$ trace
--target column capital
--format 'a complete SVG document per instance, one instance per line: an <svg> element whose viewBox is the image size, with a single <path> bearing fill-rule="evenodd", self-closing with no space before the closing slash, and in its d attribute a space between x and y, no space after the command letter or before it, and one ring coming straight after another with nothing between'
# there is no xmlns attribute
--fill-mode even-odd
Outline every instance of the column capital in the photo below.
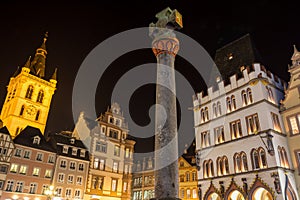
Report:
<svg viewBox="0 0 300 200"><path fill-rule="evenodd" d="M175 37L173 38L161 38L157 39L152 42L152 49L156 57L161 54L166 53L175 57L177 54L179 50L179 42L177 38Z"/></svg>

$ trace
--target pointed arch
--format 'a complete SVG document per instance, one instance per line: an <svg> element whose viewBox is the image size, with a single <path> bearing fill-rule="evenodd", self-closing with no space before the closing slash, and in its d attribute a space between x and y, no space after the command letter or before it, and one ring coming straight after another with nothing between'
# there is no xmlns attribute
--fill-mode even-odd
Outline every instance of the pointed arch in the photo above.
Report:
<svg viewBox="0 0 300 200"><path fill-rule="evenodd" d="M224 195L225 199L232 199L231 197L233 194L238 197L240 197L237 199L244 200L246 199L246 195L244 191L238 186L234 180L233 178L230 184L230 185L226 191Z"/></svg>
<svg viewBox="0 0 300 200"><path fill-rule="evenodd" d="M223 174L226 175L230 173L229 170L229 165L228 158L225 156L223 156Z"/></svg>
<svg viewBox="0 0 300 200"><path fill-rule="evenodd" d="M242 172L241 171L241 157L239 153L235 153L233 157L234 161L234 168L236 173Z"/></svg>
<svg viewBox="0 0 300 200"><path fill-rule="evenodd" d="M34 87L31 85L29 85L26 92L25 98L30 99L32 98L33 90L34 92Z"/></svg>
<svg viewBox="0 0 300 200"><path fill-rule="evenodd" d="M230 97L227 97L226 100L227 112L231 112L231 110L232 110Z"/></svg>
<svg viewBox="0 0 300 200"><path fill-rule="evenodd" d="M40 117L41 112L40 111L39 109L36 114L35 120L38 121Z"/></svg>
<svg viewBox="0 0 300 200"><path fill-rule="evenodd" d="M249 192L248 193L249 200L254 200L258 199L256 197L260 195L260 194L266 197L270 200L274 200L275 198L275 194L273 190L257 176L254 182L250 188ZM264 198L259 198L262 199Z"/></svg>
<svg viewBox="0 0 300 200"><path fill-rule="evenodd" d="M246 106L248 103L247 94L245 90L242 90L241 94L242 98L243 106Z"/></svg>
<svg viewBox="0 0 300 200"><path fill-rule="evenodd" d="M241 154L242 169L243 172L248 171L248 166L247 157L246 153L242 151Z"/></svg>
<svg viewBox="0 0 300 200"><path fill-rule="evenodd" d="M213 107L212 105L213 109L213 117L217 117L218 115L217 111L217 107L216 103L213 103Z"/></svg>
<svg viewBox="0 0 300 200"><path fill-rule="evenodd" d="M211 197L214 197L215 200L221 200L221 195L219 191L220 190L217 190L215 186L214 186L212 182L211 183L207 191L206 191L203 199L211 199Z"/></svg>
<svg viewBox="0 0 300 200"><path fill-rule="evenodd" d="M252 91L249 87L247 90L248 102L249 103L253 103L253 100Z"/></svg>
<svg viewBox="0 0 300 200"><path fill-rule="evenodd" d="M231 99L232 110L236 110L236 100L234 94L233 96L232 94Z"/></svg>
<svg viewBox="0 0 300 200"><path fill-rule="evenodd" d="M43 103L44 97L44 91L42 90L40 90L38 94L36 102L41 103Z"/></svg>
<svg viewBox="0 0 300 200"><path fill-rule="evenodd" d="M221 116L222 115L222 111L221 104L218 100L217 104L217 108L219 116Z"/></svg>

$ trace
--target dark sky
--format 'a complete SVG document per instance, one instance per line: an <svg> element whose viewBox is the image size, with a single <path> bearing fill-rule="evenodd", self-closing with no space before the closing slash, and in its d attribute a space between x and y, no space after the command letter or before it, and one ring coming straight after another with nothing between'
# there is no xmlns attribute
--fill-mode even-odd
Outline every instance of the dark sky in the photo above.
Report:
<svg viewBox="0 0 300 200"><path fill-rule="evenodd" d="M276 2L269 0L232 2L234 1L211 1L211 3L193 0L153 1L108 1L104 2L100 1L66 1L62 3L51 3L23 1L9 1L0 4L0 105L2 105L6 94L5 88L18 65L22 66L30 55L34 55L36 49L41 43L44 32L49 30L49 38L47 42L48 55L47 60L46 76L50 77L56 67L58 67L58 88L54 96L46 130L53 132L69 129L73 129L74 125L72 117L71 103L72 89L77 70L88 53L99 43L113 35L129 29L148 26L150 22L155 21L155 14L168 6L181 12L183 16L184 28L179 31L197 40L213 57L216 49L229 42L247 33L251 34L258 50L264 59L264 65L271 71L277 74L284 79L288 80L287 64L289 64L293 51L292 45L297 44L300 50L300 38L299 17L285 1ZM104 112L110 101L110 96L113 86L121 75L136 65L156 61L150 49L129 53L119 58L112 64L99 84L99 94L96 98L98 114ZM179 69L190 81L197 93L201 90L201 77L196 77L188 67ZM148 108L150 104L154 102L154 87L148 86L149 92L140 91L135 95L151 99L144 108ZM177 58L178 62L188 66L184 60Z"/></svg>

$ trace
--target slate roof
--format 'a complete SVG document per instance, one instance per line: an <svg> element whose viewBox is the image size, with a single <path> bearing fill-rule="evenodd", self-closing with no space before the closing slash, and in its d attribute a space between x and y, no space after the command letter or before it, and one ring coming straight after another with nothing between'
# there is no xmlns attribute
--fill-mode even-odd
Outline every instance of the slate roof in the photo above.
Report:
<svg viewBox="0 0 300 200"><path fill-rule="evenodd" d="M1 128L0 127L0 132L5 134L10 135L10 134L6 126Z"/></svg>
<svg viewBox="0 0 300 200"><path fill-rule="evenodd" d="M183 158L192 166L196 166L195 157L195 149L196 151L195 139L190 146L188 148L185 154L182 155Z"/></svg>
<svg viewBox="0 0 300 200"><path fill-rule="evenodd" d="M240 67L245 66L245 67L250 66L252 66L253 63L258 62L262 63L262 59L255 46L253 40L250 35L251 34L246 34L240 38L235 40L220 48L216 51L215 58L214 60L221 74L222 78L225 82L229 80L230 76L237 74L238 78L242 76L242 74L240 70ZM232 59L230 59L230 56L232 56Z"/></svg>
<svg viewBox="0 0 300 200"><path fill-rule="evenodd" d="M15 144L17 144L25 146L43 150L52 152L56 152L55 150L50 143L46 140L44 136L41 132L40 129L29 126L28 125L25 129L20 132L20 134L15 137L13 141L14 141ZM33 139L35 136L39 136L40 137L40 141L39 144L33 144Z"/></svg>
<svg viewBox="0 0 300 200"><path fill-rule="evenodd" d="M69 157L78 159L89 160L89 153L86 147L81 140L77 140L74 138L63 134L57 133L54 134L50 136L50 140L52 144L52 146L54 146L58 155L61 155ZM79 149L84 149L86 150L85 155L85 157L80 157L80 151L77 151L77 155L72 155L72 148L69 148L68 152L67 154L63 153L63 146L66 145L70 147L75 147ZM74 139L74 143L72 145L71 140L72 139Z"/></svg>

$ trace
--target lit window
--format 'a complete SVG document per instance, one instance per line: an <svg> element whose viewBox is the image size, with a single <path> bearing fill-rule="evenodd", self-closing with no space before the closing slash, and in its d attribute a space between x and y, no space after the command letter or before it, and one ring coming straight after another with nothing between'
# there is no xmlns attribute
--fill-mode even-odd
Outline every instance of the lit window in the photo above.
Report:
<svg viewBox="0 0 300 200"><path fill-rule="evenodd" d="M226 99L227 111L228 113L232 111L231 101L230 97L227 97Z"/></svg>
<svg viewBox="0 0 300 200"><path fill-rule="evenodd" d="M12 180L8 180L6 185L6 189L4 190L12 192L13 186L14 188L14 181Z"/></svg>
<svg viewBox="0 0 300 200"><path fill-rule="evenodd" d="M279 119L277 114L273 113L271 113L273 123L274 127L274 130L280 132L281 132L281 128Z"/></svg>
<svg viewBox="0 0 300 200"><path fill-rule="evenodd" d="M112 179L112 183L111 190L112 191L114 192L117 191L117 183L118 183L117 179Z"/></svg>
<svg viewBox="0 0 300 200"><path fill-rule="evenodd" d="M186 181L190 181L190 173L188 171L186 174Z"/></svg>
<svg viewBox="0 0 300 200"><path fill-rule="evenodd" d="M127 148L125 150L125 158L129 158L130 150L131 149Z"/></svg>
<svg viewBox="0 0 300 200"><path fill-rule="evenodd" d="M291 134L299 134L300 114L296 114L298 115L295 115L288 117L289 126Z"/></svg>
<svg viewBox="0 0 300 200"><path fill-rule="evenodd" d="M75 155L76 157L77 153L77 148L72 148L72 155Z"/></svg>
<svg viewBox="0 0 300 200"><path fill-rule="evenodd" d="M187 189L187 199L190 199L191 197L191 193L190 189Z"/></svg>
<svg viewBox="0 0 300 200"><path fill-rule="evenodd" d="M233 111L236 110L236 102L235 97L233 94L231 97L231 107Z"/></svg>
<svg viewBox="0 0 300 200"><path fill-rule="evenodd" d="M249 135L250 134L256 133L260 130L259 119L258 121L258 116L257 114L253 114L255 115L247 116L246 119L247 127Z"/></svg>
<svg viewBox="0 0 300 200"><path fill-rule="evenodd" d="M273 103L275 103L273 93L271 88L266 86L267 91L268 95L268 100Z"/></svg>
<svg viewBox="0 0 300 200"><path fill-rule="evenodd" d="M230 130L232 139L234 139L238 138L242 136L242 129L240 120L237 120L230 123Z"/></svg>
<svg viewBox="0 0 300 200"><path fill-rule="evenodd" d="M36 166L33 170L33 174L31 175L35 176L39 176L40 172L40 168L36 168Z"/></svg>
<svg viewBox="0 0 300 200"><path fill-rule="evenodd" d="M197 197L197 189L193 189L192 196L192 198L196 199Z"/></svg>
<svg viewBox="0 0 300 200"><path fill-rule="evenodd" d="M118 172L118 167L119 163L115 161L114 160L113 165L112 171L114 172Z"/></svg>
<svg viewBox="0 0 300 200"><path fill-rule="evenodd" d="M80 152L80 157L85 157L85 153L87 152L83 149L81 149Z"/></svg>
<svg viewBox="0 0 300 200"><path fill-rule="evenodd" d="M52 174L52 170L48 169L46 169L45 174L45 178L51 178Z"/></svg>
<svg viewBox="0 0 300 200"><path fill-rule="evenodd" d="M253 101L252 92L250 88L248 88L247 91L248 99L248 103L250 103L248 104L253 103Z"/></svg>
<svg viewBox="0 0 300 200"><path fill-rule="evenodd" d="M183 189L180 190L180 195L182 199L184 198L185 194L185 190Z"/></svg>
<svg viewBox="0 0 300 200"><path fill-rule="evenodd" d="M39 144L40 143L40 139L42 139L38 136L35 136L33 139L33 144Z"/></svg>
<svg viewBox="0 0 300 200"><path fill-rule="evenodd" d="M280 163L281 167L288 168L289 168L289 164L287 155L286 151L284 147L280 147L279 145L278 149L278 153L280 161Z"/></svg>
<svg viewBox="0 0 300 200"><path fill-rule="evenodd" d="M114 147L114 155L116 156L120 156L120 146L116 145Z"/></svg>
<svg viewBox="0 0 300 200"><path fill-rule="evenodd" d="M68 146L64 145L63 148L63 153L66 154L68 153Z"/></svg>
<svg viewBox="0 0 300 200"><path fill-rule="evenodd" d="M22 181L18 181L16 184L16 188L15 192L23 192L23 188L24 184Z"/></svg>
<svg viewBox="0 0 300 200"><path fill-rule="evenodd" d="M66 191L66 197L70 198L72 194L72 189L71 188L67 188Z"/></svg>
<svg viewBox="0 0 300 200"><path fill-rule="evenodd" d="M221 103L219 102L217 102L217 107L219 116L220 115L222 115Z"/></svg>
<svg viewBox="0 0 300 200"><path fill-rule="evenodd" d="M215 143L218 144L223 143L225 141L224 134L224 128L225 127L221 126L219 127L218 127L214 129L215 135Z"/></svg>
<svg viewBox="0 0 300 200"><path fill-rule="evenodd" d="M126 193L127 191L127 182L124 182L123 185L123 193Z"/></svg>
<svg viewBox="0 0 300 200"><path fill-rule="evenodd" d="M204 131L206 132L202 132L201 135L201 144L202 148L210 146L210 132L208 131Z"/></svg>
<svg viewBox="0 0 300 200"><path fill-rule="evenodd" d="M27 166L25 165L21 165L20 168L19 173L25 175L27 172Z"/></svg>
<svg viewBox="0 0 300 200"><path fill-rule="evenodd" d="M55 191L57 197L58 196L62 196L62 188L61 187L57 187Z"/></svg>
<svg viewBox="0 0 300 200"><path fill-rule="evenodd" d="M18 164L11 164L10 171L10 172L15 173L18 171Z"/></svg>
<svg viewBox="0 0 300 200"><path fill-rule="evenodd" d="M267 166L267 162L265 150L263 148L259 148L259 150L253 149L251 153L252 159L253 169L266 168Z"/></svg>

